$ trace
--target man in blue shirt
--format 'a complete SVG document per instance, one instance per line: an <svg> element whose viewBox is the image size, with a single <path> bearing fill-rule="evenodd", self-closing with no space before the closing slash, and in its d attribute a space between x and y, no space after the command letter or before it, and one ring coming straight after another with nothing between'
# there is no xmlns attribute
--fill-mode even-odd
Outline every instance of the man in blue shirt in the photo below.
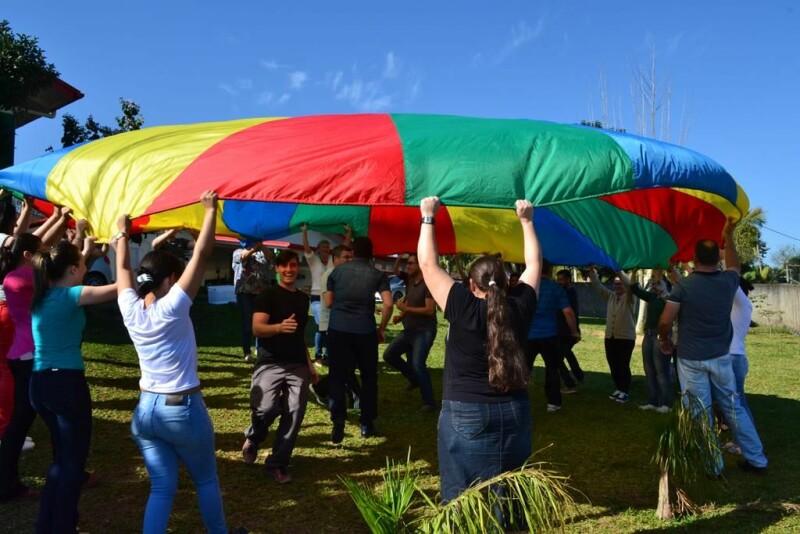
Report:
<svg viewBox="0 0 800 534"><path fill-rule="evenodd" d="M527 363L531 371L537 354L542 354L545 364L545 392L547 400L547 411L551 413L561 409L561 400L559 365L561 361L561 355L559 348L557 325L557 314L564 314L571 336L576 339L580 340L580 334L577 328L575 314L571 307L565 290L551 279L553 267L547 260L543 260L541 277L537 308L530 327L527 341L524 350Z"/></svg>
<svg viewBox="0 0 800 534"><path fill-rule="evenodd" d="M377 380L378 344L384 342L384 331L392 315L393 303L387 275L368 263L372 256L372 242L366 237L357 237L352 243L354 259L335 268L328 278L325 296L330 312L328 331L329 365L329 404L333 426L331 441L340 444L344 437L344 427L346 419L345 385L356 367L360 370L362 385L360 403L361 413L360 418L361 436L365 438L377 436L373 421L377 416ZM374 293L380 293L383 305L380 325L376 330Z"/></svg>

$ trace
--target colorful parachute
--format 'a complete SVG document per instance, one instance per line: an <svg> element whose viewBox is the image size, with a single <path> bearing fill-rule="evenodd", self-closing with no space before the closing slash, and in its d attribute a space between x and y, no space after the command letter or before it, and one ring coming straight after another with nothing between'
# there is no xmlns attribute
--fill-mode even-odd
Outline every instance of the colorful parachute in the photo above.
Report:
<svg viewBox="0 0 800 534"><path fill-rule="evenodd" d="M277 239L296 232L303 222L318 231L339 231L347 221L356 234L371 236L377 255L416 250L420 201L425 196L438 195L445 206L437 218L436 231L441 252L500 252L507 261L522 261L522 237L512 206L516 198L527 198L536 206L535 223L547 259L565 265L603 264L614 267L655 266L691 258L695 242L702 238L719 239L727 217L737 219L748 210L748 198L734 180L717 162L685 148L626 134L579 126L524 120L504 120L446 116L367 114L242 120L146 128L61 150L0 171L0 186L72 208L77 218L86 218L101 240L114 234L118 214L131 213L136 228L144 232L176 226L198 227L203 215L197 201L203 190L214 189L223 200L219 227L222 234Z"/></svg>

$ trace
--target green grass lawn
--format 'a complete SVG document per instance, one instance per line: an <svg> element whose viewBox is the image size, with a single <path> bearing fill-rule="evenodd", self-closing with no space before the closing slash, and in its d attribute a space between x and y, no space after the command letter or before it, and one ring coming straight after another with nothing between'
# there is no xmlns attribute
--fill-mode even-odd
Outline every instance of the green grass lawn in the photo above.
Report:
<svg viewBox="0 0 800 534"><path fill-rule="evenodd" d="M532 387L535 457L570 477L581 512L566 529L571 532L637 532L654 530L744 532L800 532L800 456L795 448L800 441L800 337L756 327L747 338L751 367L747 385L749 402L770 461L769 473L763 477L740 472L736 466L737 457L726 455L725 482L700 482L686 489L704 510L701 516L665 523L655 518L659 470L650 462L665 416L636 408L645 402L644 383L639 346L634 353L631 403L622 406L606 398L613 389L602 349L603 327L596 321L584 321L584 339L575 350L587 375L577 394L564 396L562 412L545 413L542 360L537 359ZM242 433L249 421L248 394L251 367L242 361L238 344L238 315L235 305L209 306L200 297L193 310L204 393L216 430L217 461L228 524L248 526L252 532L368 532L338 477L347 475L362 481L377 482L386 457L404 461L409 447L416 466L423 471L422 484L434 496L438 488L436 440L437 414L421 413L419 391L406 392L404 378L384 365L380 367L378 428L384 437L364 440L359 437L356 414L351 414L343 446L332 446L327 410L311 401L293 458L293 483L281 487L263 472L264 449L257 464L245 465L241 458ZM82 493L80 530L93 533L139 532L150 485L138 450L130 435L129 423L137 398L139 372L136 356L114 306L89 310L84 354L94 403L94 426L89 468L104 477L100 486ZM203 532L193 485L183 472L171 519L171 533ZM40 487L51 455L47 430L38 418L31 433L38 446L22 459L21 470L28 483ZM38 506L34 501L0 505L0 532L31 532ZM436 393L441 391L445 326L443 321L429 360Z"/></svg>

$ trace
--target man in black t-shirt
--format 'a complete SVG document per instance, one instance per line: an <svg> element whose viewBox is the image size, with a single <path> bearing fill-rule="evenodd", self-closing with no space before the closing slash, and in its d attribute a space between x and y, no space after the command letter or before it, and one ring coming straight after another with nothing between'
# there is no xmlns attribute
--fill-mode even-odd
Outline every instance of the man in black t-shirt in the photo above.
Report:
<svg viewBox="0 0 800 534"><path fill-rule="evenodd" d="M318 377L309 356L304 334L308 316L309 298L305 293L297 289L295 284L299 271L298 254L289 250L283 250L276 257L276 269L280 279L279 284L266 289L256 298L253 317L253 332L258 338L258 359L255 365L250 393L251 413L251 425L245 432L246 439L242 451L245 463L254 463L257 458L259 443L265 439L270 425L280 416L272 451L265 461L266 471L280 483L286 483L292 480L287 468L305 412L309 382L317 383Z"/></svg>

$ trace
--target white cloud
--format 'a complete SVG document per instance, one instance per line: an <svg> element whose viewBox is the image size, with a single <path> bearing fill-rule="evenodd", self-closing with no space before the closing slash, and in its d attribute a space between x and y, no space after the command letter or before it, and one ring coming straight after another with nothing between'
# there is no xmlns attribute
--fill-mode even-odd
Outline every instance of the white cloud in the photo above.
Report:
<svg viewBox="0 0 800 534"><path fill-rule="evenodd" d="M294 71L289 74L289 84L291 89L296 90L301 89L308 79L307 73L303 71Z"/></svg>
<svg viewBox="0 0 800 534"><path fill-rule="evenodd" d="M224 91L230 95L231 96L236 96L238 95L238 91L231 84L227 83L218 83L218 88Z"/></svg>
<svg viewBox="0 0 800 534"><path fill-rule="evenodd" d="M284 104L290 100L291 96L291 95L287 93L283 93L278 99L276 102L276 106L280 106Z"/></svg>
<svg viewBox="0 0 800 534"><path fill-rule="evenodd" d="M343 72L341 71L337 71L333 76L331 80L331 85L333 90L336 91L343 78Z"/></svg>
<svg viewBox="0 0 800 534"><path fill-rule="evenodd" d="M274 59L261 59L259 63L264 68L268 70L276 70L281 67L280 66Z"/></svg>
<svg viewBox="0 0 800 534"><path fill-rule="evenodd" d="M385 65L383 73L383 78L395 78L398 74L398 69L394 55L391 51L386 54Z"/></svg>
<svg viewBox="0 0 800 534"><path fill-rule="evenodd" d="M238 89L247 91L252 89L253 85L252 79L247 78L244 78L236 80L235 84Z"/></svg>
<svg viewBox="0 0 800 534"><path fill-rule="evenodd" d="M543 32L545 22L543 17L537 21L535 28L531 28L524 20L519 22L511 28L511 38L501 51L496 62L502 61L515 50L521 47L527 43L536 39Z"/></svg>
<svg viewBox="0 0 800 534"><path fill-rule="evenodd" d="M256 104L260 106L266 106L272 103L274 96L272 92L266 91L259 94L256 99Z"/></svg>

